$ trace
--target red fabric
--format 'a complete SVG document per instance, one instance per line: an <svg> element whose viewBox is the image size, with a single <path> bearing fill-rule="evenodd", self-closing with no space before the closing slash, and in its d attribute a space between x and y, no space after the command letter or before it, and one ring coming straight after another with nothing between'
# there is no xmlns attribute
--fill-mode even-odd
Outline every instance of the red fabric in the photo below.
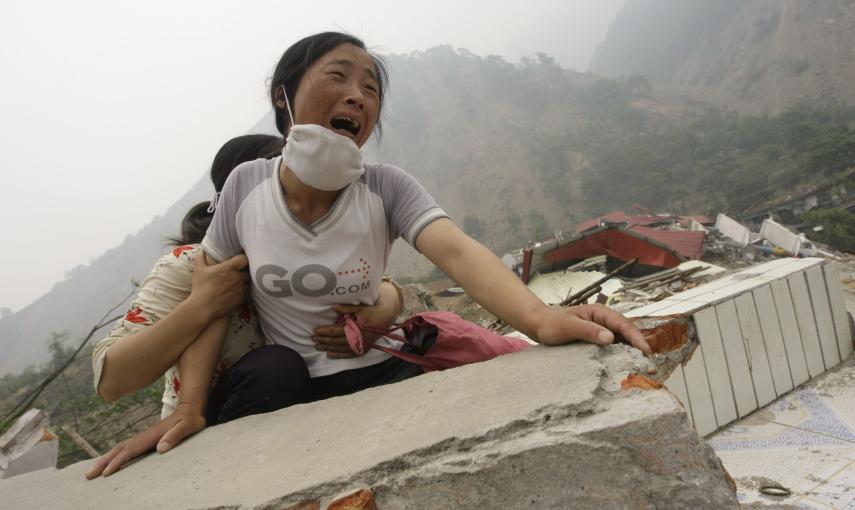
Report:
<svg viewBox="0 0 855 510"><path fill-rule="evenodd" d="M425 312L414 316L393 329L385 330L368 327L357 317L350 315L344 317L344 329L349 344L354 352L361 355L365 352L362 331L374 332L409 344L408 337L412 339L415 329L435 326L438 332L435 344L423 355L403 352L374 344L373 348L383 351L406 361L422 366L426 372L445 369L488 360L504 354L520 351L532 345L522 339L500 335L465 320L452 312ZM404 338L391 332L399 328L405 332Z"/></svg>
<svg viewBox="0 0 855 510"><path fill-rule="evenodd" d="M677 267L682 261L680 256L667 248L647 241L627 230L614 228L605 228L601 231L571 241L545 254L544 261L553 263L565 260L579 260L600 255L606 255L621 260L628 261L638 257L638 264L667 268Z"/></svg>
<svg viewBox="0 0 855 510"><path fill-rule="evenodd" d="M675 231L663 230L641 226L632 226L630 230L669 247L684 257L696 260L700 259L703 253L703 245L705 237L705 233L701 231Z"/></svg>
<svg viewBox="0 0 855 510"><path fill-rule="evenodd" d="M176 247L172 252L173 254L176 258L180 256L183 252L190 250L191 250L195 247L186 245L184 246Z"/></svg>

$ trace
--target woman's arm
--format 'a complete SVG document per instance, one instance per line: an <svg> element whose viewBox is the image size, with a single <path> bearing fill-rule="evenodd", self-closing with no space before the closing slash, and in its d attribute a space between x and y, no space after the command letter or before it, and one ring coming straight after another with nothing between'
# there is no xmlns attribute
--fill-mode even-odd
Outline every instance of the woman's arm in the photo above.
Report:
<svg viewBox="0 0 855 510"><path fill-rule="evenodd" d="M228 319L224 317L213 321L181 355L178 363L181 382L178 405L172 414L158 423L140 432L131 438L118 444L107 453L100 457L85 475L88 480L101 475L108 476L120 469L127 463L154 448L160 453L164 453L177 446L180 442L205 428L206 424L204 413L215 365L222 347L228 325Z"/></svg>
<svg viewBox="0 0 855 510"><path fill-rule="evenodd" d="M632 345L649 354L650 349L641 333L623 316L601 305L587 305L565 308L550 308L529 291L521 281L488 249L468 236L449 220L444 218L433 221L424 228L416 240L416 246L424 255L467 291L470 297L496 316L534 340L544 344L563 344L579 339L602 345L612 343L616 332Z"/></svg>
<svg viewBox="0 0 855 510"><path fill-rule="evenodd" d="M247 266L246 256L239 255L221 264L208 266L200 250L195 258L192 280L192 290L186 300L177 304L166 316L132 334L126 336L112 344L106 352L98 386L98 393L107 400L116 400L153 382L178 360L181 354L213 320L228 313L242 302L247 274L241 270Z"/></svg>

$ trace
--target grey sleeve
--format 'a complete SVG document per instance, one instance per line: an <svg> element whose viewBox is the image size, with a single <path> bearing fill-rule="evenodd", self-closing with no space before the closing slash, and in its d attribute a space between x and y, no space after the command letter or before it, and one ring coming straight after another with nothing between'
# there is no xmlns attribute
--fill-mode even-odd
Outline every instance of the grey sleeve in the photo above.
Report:
<svg viewBox="0 0 855 510"><path fill-rule="evenodd" d="M253 189L265 179L265 170L268 166L268 161L263 159L241 164L232 171L225 183L217 203L212 221L201 244L202 249L211 257L220 262L244 252L237 226L237 215L243 202Z"/></svg>
<svg viewBox="0 0 855 510"><path fill-rule="evenodd" d="M425 227L436 219L449 217L447 213L438 205L434 199L415 178L403 170L391 165L372 165L372 172L366 176L370 188L380 195L390 229L391 242L401 236L414 248L417 237Z"/></svg>

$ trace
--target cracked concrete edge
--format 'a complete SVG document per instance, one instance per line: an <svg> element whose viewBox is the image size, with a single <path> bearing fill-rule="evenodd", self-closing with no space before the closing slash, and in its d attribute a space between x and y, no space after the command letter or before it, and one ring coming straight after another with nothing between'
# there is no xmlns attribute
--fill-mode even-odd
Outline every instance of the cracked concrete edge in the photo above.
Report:
<svg viewBox="0 0 855 510"><path fill-rule="evenodd" d="M666 382L675 369L681 365L685 366L691 359L700 344L696 326L691 315L678 314L660 317L639 317L633 319L633 324L641 330L650 344L654 349L654 353L647 359L654 365L644 370L636 370L631 373L642 375L660 383Z"/></svg>
<svg viewBox="0 0 855 510"><path fill-rule="evenodd" d="M717 495L730 503L735 501L735 487L712 449L698 440L681 403L667 390L646 396L642 390L623 391L620 382L630 374L654 373L661 377L664 370L652 360L645 358L640 351L625 345L612 345L597 350L592 360L599 364L599 383L591 398L570 406L550 405L537 409L523 418L469 437L451 437L422 449L412 451L361 472L336 479L251 507L255 510L280 510L309 501L318 501L322 509L341 494L364 488L373 489L381 507L398 508L393 500L405 507L404 501L391 496L414 480L432 480L468 472L466 465L489 469L491 460L497 461L503 454L521 454L538 446L538 440L544 440L540 446L546 447L549 434L563 434L582 444L591 438L596 442L608 437L602 447L620 445L626 423L616 423L614 419L617 411L627 412L629 408L638 406L637 400L655 401L655 405L648 406L644 409L651 414L645 419L646 425L666 419L685 435L681 441L690 449L695 442L699 450L694 453L708 459L707 470L720 473L728 490ZM672 361L692 352L697 345L690 342L669 355ZM672 492L678 493L687 480L675 478ZM460 508L458 500L453 508Z"/></svg>
<svg viewBox="0 0 855 510"><path fill-rule="evenodd" d="M144 464L148 478L147 483L156 484L165 480L163 469L181 467L183 476L195 479L222 480L227 473L219 472L213 473L204 466L217 466L223 451L233 450L237 444L250 447L240 452L244 459L259 457L262 462L271 460L269 452L282 447L283 443L276 430L316 418L322 407L325 418L337 422L350 418L356 413L378 413L376 407L364 407L381 401L400 402L411 399L412 389L417 388L419 394L428 394L438 389L449 390L449 381L481 381L501 373L501 390L481 384L470 385L465 395L467 399L485 403L486 408L500 404L507 389L526 384L527 378L519 377L540 366L536 380L547 381L545 374L575 365L568 360L579 360L583 369L560 377L561 385L553 387L563 394L555 400L536 398L548 403L561 402L572 406L571 414L582 412L594 398L582 388L590 386L591 391L600 383L593 378L602 372L602 365L592 359L597 351L596 346L580 344L561 348L537 347L489 362L455 370L428 374L412 380L337 398L335 402L308 404L264 415L253 416L208 430L190 439L185 446L166 457L149 455L139 461L140 467L121 471L112 477L81 485L82 473L92 461L85 461L53 473L34 473L11 479L12 500L23 502L26 492L44 483L53 483L59 488L79 493L79 497L99 496L99 503L109 504L107 497L126 496L140 489L129 482ZM518 410L523 420L503 421L500 413L487 413L488 420L481 427L472 422L468 425L443 425L433 441L415 441L428 451L447 440L462 435L475 438L499 433L492 429L512 429L539 416L551 406L531 405ZM278 492L277 474L269 471L257 482L268 487L265 495L257 499L252 494L224 492L222 498L204 498L188 505L197 508L224 508L253 507L267 500ZM304 492L314 485L309 477L300 476L289 488L282 487L282 492L297 494ZM344 480L335 489L349 485L349 472L338 469L327 481ZM330 446L319 465L334 462L337 455L342 455L337 446ZM392 420L400 425L427 415L400 414ZM247 430L265 431L262 435L255 434L252 441L246 442ZM380 459L381 463L408 450L397 448L393 454ZM562 398L567 390L584 396L577 400L570 396ZM44 493L36 501L51 502L54 498ZM364 462L346 462L358 468L372 466ZM365 439L369 445L377 442L377 433ZM382 430L386 427L375 419L374 430ZM547 359L542 356L547 350L551 352ZM525 368L510 371L510 367ZM211 483L199 484L210 488ZM153 505L156 498L147 501Z"/></svg>
<svg viewBox="0 0 855 510"><path fill-rule="evenodd" d="M356 470L315 483L293 485L280 497L268 499L276 493L276 489L265 491L270 495L257 499L251 497L244 499L236 494L215 505L198 502L192 507L225 509L250 508L281 509L310 500L329 502L339 494L350 492L361 487L393 483L382 481L392 473L416 472L442 456L466 455L482 449L479 445L513 443L519 438L543 430L560 431L555 424L574 421L594 423L599 415L613 407L613 402L639 396L639 390L621 391L619 382L630 373L656 370L655 363L643 357L639 351L622 344L601 348L589 345L574 345L561 354L588 360L582 377L581 372L569 379L591 387L586 399L557 401L539 407L531 406L515 420L466 429L445 426L434 442L408 451L402 449L374 465L355 463ZM297 415L316 415L318 411L307 408L303 410L287 410L245 419L244 423L225 424L219 431L208 431L194 438L195 449L183 451L187 454L194 452L189 472L185 476L200 476L198 465L213 461L210 445L219 444L211 440L262 425L269 428L272 420L279 427L289 426ZM512 366L529 366L528 370L540 366L546 358L539 358L536 351L543 352L550 347L536 347L525 351L470 368L484 378L499 373L511 375L503 386L527 383L507 370ZM382 392L383 398L400 398L406 387L407 381L398 385L368 390L359 394L340 398L327 418L331 420L362 409L357 402L373 402ZM428 374L413 381L428 393L437 388L447 387L447 380L469 379L449 372ZM687 423L685 412L668 392L650 391L671 404ZM251 443L245 443L253 450L243 455L263 455L257 446L271 438L263 435ZM492 389L475 386L475 399L496 393ZM167 459L153 458L146 461L150 469L159 469ZM274 487L279 487L271 476L262 476L257 482ZM123 482L118 479L97 490L115 490ZM75 485L66 477L60 476L61 485L71 488ZM557 370L565 365L551 361L547 364ZM173 456L168 462L189 462ZM72 471L82 471L84 465L76 465ZM597 376L596 382L584 377ZM580 443L566 448L580 448ZM268 450L276 445L264 444ZM468 372L464 366L460 375Z"/></svg>
<svg viewBox="0 0 855 510"><path fill-rule="evenodd" d="M470 438L450 440L441 447L405 455L343 479L333 481L256 506L255 510L279 510L310 500L319 501L322 508L337 496L325 496L369 487L374 491L378 507L385 509L408 508L414 499L431 502L430 508L483 508L484 489L494 495L504 489L494 481L512 478L517 464L532 466L545 464L548 471L563 469L571 476L593 486L592 473L600 470L606 486L610 483L617 485L629 474L654 482L658 489L639 488L640 493L649 500L672 500L688 507L712 501L716 506L702 508L736 508L735 494L718 459L710 448L699 441L679 404L663 392L633 393L633 398L620 398L574 419L552 419L528 422L524 427L510 427L488 439L474 441ZM548 474L526 490L540 495L541 503L567 504L575 496L555 489L556 476ZM586 464L589 452L597 452L610 459L623 460L618 467L611 462L595 467ZM669 436L668 441L675 451L664 452L662 428L679 434ZM544 464L535 459L541 455L556 458ZM587 453L582 459L572 456L573 452ZM696 487L703 483L707 491L697 491ZM569 455L554 456L556 449ZM509 508L518 506L506 500ZM704 465L698 465L697 459L703 459ZM529 495L519 494L525 500Z"/></svg>
<svg viewBox="0 0 855 510"><path fill-rule="evenodd" d="M375 492L396 486L396 480L403 479L423 472L433 464L445 464L445 458L466 458L483 449L483 445L488 444L493 445L515 440L542 429L548 423L588 416L597 413L599 407L594 403L599 399L596 395L584 401L571 406L548 405L540 408L529 414L526 418L515 420L503 426L484 430L480 433L464 437L451 437L423 448L411 451L358 473L342 477L277 498L256 506L239 506L226 508L262 510L279 510L286 509L306 501L317 501L322 509L341 495L365 488L369 488Z"/></svg>

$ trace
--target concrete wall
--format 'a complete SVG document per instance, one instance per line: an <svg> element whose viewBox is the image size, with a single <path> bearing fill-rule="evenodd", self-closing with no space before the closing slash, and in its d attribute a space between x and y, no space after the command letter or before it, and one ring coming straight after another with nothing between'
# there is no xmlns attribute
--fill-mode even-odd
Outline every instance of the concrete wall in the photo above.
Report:
<svg viewBox="0 0 855 510"><path fill-rule="evenodd" d="M83 476L91 461L82 462L58 471L31 473L0 482L4 508L26 509L63 508L269 508L324 508L337 495L365 487L372 488L378 509L449 508L737 508L732 486L713 451L700 441L681 404L666 390L621 390L621 383L629 372L648 372L654 367L635 350L621 345L602 349L585 343L556 348L538 347L483 363L424 375L404 382L244 419L207 429L167 454L152 454L109 477L86 482Z"/></svg>

